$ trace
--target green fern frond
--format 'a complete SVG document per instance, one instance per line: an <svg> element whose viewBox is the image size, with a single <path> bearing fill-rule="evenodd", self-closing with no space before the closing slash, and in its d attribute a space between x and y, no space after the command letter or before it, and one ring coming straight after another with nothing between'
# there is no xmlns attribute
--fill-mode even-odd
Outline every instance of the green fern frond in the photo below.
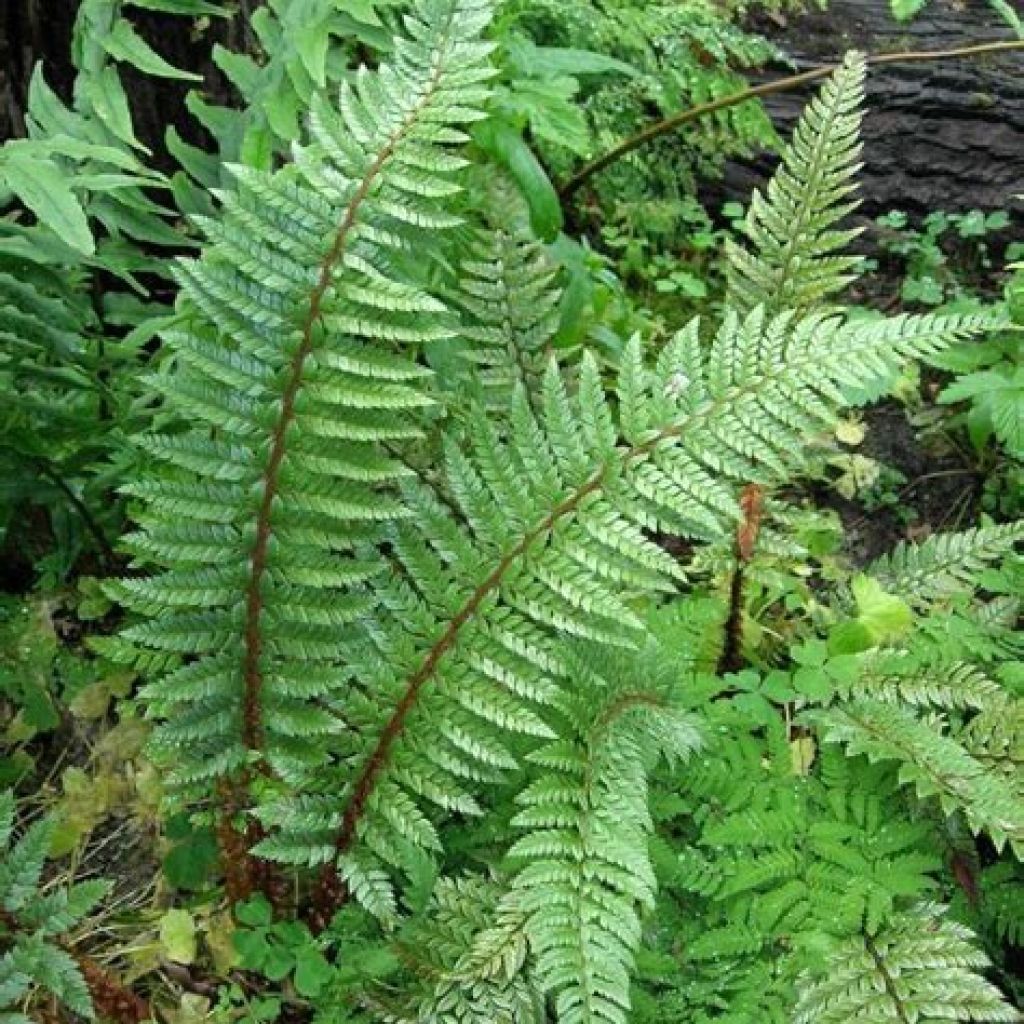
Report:
<svg viewBox="0 0 1024 1024"><path fill-rule="evenodd" d="M765 195L754 193L744 226L749 248L733 243L728 248L730 267L728 282L729 303L743 313L763 304L773 313L785 310L806 311L843 289L855 276L860 260L841 253L858 232L835 227L858 203L850 198L861 152L860 133L866 66L863 56L852 52L805 110Z"/></svg>
<svg viewBox="0 0 1024 1024"><path fill-rule="evenodd" d="M688 717L677 712L656 686L633 689L626 680L613 685L583 662L573 671L576 693L564 695L564 718L569 727L560 736L529 755L529 761L544 770L517 799L523 809L512 822L527 834L510 849L512 861L526 863L515 879L518 901L527 914L526 928L535 957L535 971L545 989L554 996L559 1020L565 1024L613 1024L626 1021L629 1004L630 970L641 935L639 909L653 907L655 882L646 844L652 825L647 805L647 773L655 758L685 759L700 742Z"/></svg>
<svg viewBox="0 0 1024 1024"><path fill-rule="evenodd" d="M1019 862L1015 864L1003 861L982 873L980 881L980 897L977 910L985 933L991 935L995 940L1019 948L1024 948L1024 890Z"/></svg>
<svg viewBox="0 0 1024 1024"><path fill-rule="evenodd" d="M892 1021L898 1024L950 1021L994 1022L1019 1020L1017 1012L1005 1002L1000 992L979 973L990 961L973 944L974 937L970 930L945 918L943 906L925 904L892 921L882 933L850 940L834 950L823 970L801 980L794 1024L845 1024L853 1020Z"/></svg>
<svg viewBox="0 0 1024 1024"><path fill-rule="evenodd" d="M973 591L977 586L977 578L983 569L1005 557L1024 539L1024 522L982 527L961 533L937 533L917 544L900 543L894 551L871 564L865 571L879 581L887 591L906 595L915 602L928 603L968 588Z"/></svg>
<svg viewBox="0 0 1024 1024"><path fill-rule="evenodd" d="M859 696L890 704L950 710L956 708L986 709L1006 707L1006 693L1002 686L976 665L965 662L950 662L931 656L926 644L923 651L871 651L862 656L858 674L854 679L836 682L836 693L845 700Z"/></svg>
<svg viewBox="0 0 1024 1024"><path fill-rule="evenodd" d="M380 447L420 436L419 411L430 404L416 346L453 335L454 317L405 270L404 252L429 245L430 235L457 222L446 199L459 190L453 176L466 163L453 150L467 139L462 128L482 117L491 45L478 39L492 10L487 0L422 0L407 18L391 62L343 87L335 111L317 94L309 117L313 144L296 150L294 164L273 175L237 166L235 191L223 194L223 217L203 224L211 240L202 259L178 263L183 329L167 333L165 371L150 382L163 397L171 430L142 440L154 469L125 490L142 500L141 529L128 540L140 560L163 568L155 576L123 580L110 591L147 620L128 627L107 653L144 666L152 678L143 694L158 725L153 739L173 791L185 800L204 797L212 780L258 770L292 785L326 757L325 739L344 727L324 703L346 685L337 669L353 630L348 625L370 608L360 585L382 569L372 547L384 523L409 515L396 492L408 470Z"/></svg>
<svg viewBox="0 0 1024 1024"><path fill-rule="evenodd" d="M919 719L903 707L869 700L857 700L820 713L816 717L823 723L825 740L842 743L851 754L863 753L873 760L895 761L899 766L901 783L914 787L919 797L936 797L945 813L962 812L973 832L986 832L999 849L1008 839L1020 856L1024 849L1024 801L1002 775L989 769L942 729L942 723Z"/></svg>
<svg viewBox="0 0 1024 1024"><path fill-rule="evenodd" d="M39 988L47 992L76 1014L91 1020L95 1017L91 997L76 961L55 942L81 921L108 891L107 883L92 881L45 893L41 892L40 881L51 839L57 823L54 817L43 818L33 824L13 844L15 803L11 791L0 792L0 941L5 951L0 960L0 1019L11 1024L30 1020L11 1008L23 1002L33 989Z"/></svg>
<svg viewBox="0 0 1024 1024"><path fill-rule="evenodd" d="M462 261L458 303L466 310L462 331L469 343L461 352L477 369L476 377L484 389L488 407L504 408L519 385L535 391L543 373L549 344L557 328L561 292L556 283L557 271L540 245L524 229L506 230L500 224L476 237L469 257Z"/></svg>
<svg viewBox="0 0 1024 1024"><path fill-rule="evenodd" d="M1002 775L1017 793L1019 798L1024 802L1024 700L1017 698L998 702L992 702L966 724L957 734L958 741L963 744L966 751L990 770Z"/></svg>
<svg viewBox="0 0 1024 1024"><path fill-rule="evenodd" d="M403 960L410 966L422 989L406 1001L411 1005L400 1011L390 1008L377 1015L383 1024L421 1024L449 1022L453 1024L543 1024L546 1018L543 998L529 978L525 968L528 950L522 915L499 906L500 886L482 879L469 877L439 881L423 918L399 940Z"/></svg>
<svg viewBox="0 0 1024 1024"><path fill-rule="evenodd" d="M535 409L522 393L507 412L506 437L481 411L467 420L467 449L449 443L444 479L464 526L429 493L410 483L404 499L412 518L393 527L390 548L403 573L380 589L380 606L387 610L364 643L348 641L350 689L337 695L349 729L336 740L343 772L314 804L286 800L265 807L261 818L274 834L259 847L268 856L306 863L323 863L333 830L339 855L362 843L386 863L398 864L397 837L436 849L436 829L419 804L477 814L472 785L495 779L513 763L509 744L515 734L545 738L552 733L543 710L570 681L561 647L570 637L613 649L635 647L647 630L628 602L631 594L658 593L680 575L678 563L646 536L647 529L719 543L731 537L737 511L734 493L742 483L785 479L806 458L807 438L827 425L842 400L841 387L876 373L879 361L941 346L983 327L985 318L904 317L867 325L843 325L837 318L766 318L757 310L744 321L729 316L706 354L694 323L678 335L648 368L637 338L626 347L617 382L614 410L593 357L582 360L576 392L570 395L554 362L549 365ZM324 880L337 893L337 880Z"/></svg>

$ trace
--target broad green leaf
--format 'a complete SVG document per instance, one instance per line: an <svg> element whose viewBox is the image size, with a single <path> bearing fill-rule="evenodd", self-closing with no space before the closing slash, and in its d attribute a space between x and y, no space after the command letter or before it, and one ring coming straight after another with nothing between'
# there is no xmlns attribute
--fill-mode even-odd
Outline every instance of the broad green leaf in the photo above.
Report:
<svg viewBox="0 0 1024 1024"><path fill-rule="evenodd" d="M323 88L326 83L326 60L331 38L325 24L315 22L303 26L295 33L293 40L304 67L318 87Z"/></svg>
<svg viewBox="0 0 1024 1024"><path fill-rule="evenodd" d="M96 114L107 128L119 139L136 148L149 152L139 141L134 134L130 109L120 78L113 67L105 67L99 74L90 77L85 83L85 93Z"/></svg>
<svg viewBox="0 0 1024 1024"><path fill-rule="evenodd" d="M478 126L474 133L474 138L483 150L507 170L519 188L528 206L531 225L538 236L545 241L553 241L563 226L563 217L559 197L546 172L520 133L505 121L493 118Z"/></svg>
<svg viewBox="0 0 1024 1024"><path fill-rule="evenodd" d="M182 139L173 125L168 127L165 137L165 143L169 151L189 175L198 182L208 188L214 188L218 182L221 164L218 159L204 150L189 144Z"/></svg>
<svg viewBox="0 0 1024 1024"><path fill-rule="evenodd" d="M126 151L113 146L93 144L64 134L60 134L49 138L37 140L21 140L7 144L8 147L24 144L33 147L44 156L57 155L80 161L92 160L148 176L147 184L163 181L163 176L158 172L143 168L134 155Z"/></svg>
<svg viewBox="0 0 1024 1024"><path fill-rule="evenodd" d="M178 889L198 890L208 883L216 874L218 855L216 841L211 829L194 826L188 821L187 815L178 815L167 821L167 837L175 843L163 859L163 870L168 882Z"/></svg>
<svg viewBox="0 0 1024 1024"><path fill-rule="evenodd" d="M634 77L639 74L638 69L629 64L601 53L588 50L558 47L538 46L526 39L513 39L507 46L510 64L522 77L550 78L572 76L602 76L612 74Z"/></svg>
<svg viewBox="0 0 1024 1024"><path fill-rule="evenodd" d="M102 44L107 53L116 60L127 62L145 73L153 76L196 81L202 81L201 75L179 69L165 61L142 37L137 34L128 21L122 18L118 20Z"/></svg>
<svg viewBox="0 0 1024 1024"><path fill-rule="evenodd" d="M268 901L261 895L256 895L236 907L235 916L238 923L252 927L270 926L273 919L273 911Z"/></svg>
<svg viewBox="0 0 1024 1024"><path fill-rule="evenodd" d="M343 13L367 25L378 26L383 25L375 8L375 0L345 0Z"/></svg>
<svg viewBox="0 0 1024 1024"><path fill-rule="evenodd" d="M46 82L41 62L35 65L29 87L27 110L28 118L37 125L46 136L62 133L74 136L81 130L81 116L67 108Z"/></svg>
<svg viewBox="0 0 1024 1024"><path fill-rule="evenodd" d="M18 155L5 159L0 166L0 177L36 217L70 246L87 255L95 254L95 244L84 210L72 191L69 180L55 163L47 159L28 159Z"/></svg>
<svg viewBox="0 0 1024 1024"><path fill-rule="evenodd" d="M498 106L509 115L513 123L527 122L533 134L554 144L568 149L580 156L587 156L592 146L591 133L578 99L578 84L574 78L561 76L543 79L525 79L518 81L499 98Z"/></svg>
<svg viewBox="0 0 1024 1024"><path fill-rule="evenodd" d="M912 613L908 604L899 597L886 593L877 581L865 575L858 575L852 580L851 587L859 612L858 621L867 628L876 643L894 639L906 633L912 623Z"/></svg>
<svg viewBox="0 0 1024 1024"><path fill-rule="evenodd" d="M298 994L306 998L314 999L318 996L323 988L331 979L333 972L331 966L321 952L314 947L305 947L298 952L293 982Z"/></svg>
<svg viewBox="0 0 1024 1024"><path fill-rule="evenodd" d="M263 108L270 126L279 138L289 140L297 138L299 131L301 101L293 89L282 86L272 92L264 99Z"/></svg>
<svg viewBox="0 0 1024 1024"><path fill-rule="evenodd" d="M254 91L260 78L261 70L258 64L247 54L236 53L216 43L212 51L212 58L214 63L225 75L228 79L242 94L247 96Z"/></svg>

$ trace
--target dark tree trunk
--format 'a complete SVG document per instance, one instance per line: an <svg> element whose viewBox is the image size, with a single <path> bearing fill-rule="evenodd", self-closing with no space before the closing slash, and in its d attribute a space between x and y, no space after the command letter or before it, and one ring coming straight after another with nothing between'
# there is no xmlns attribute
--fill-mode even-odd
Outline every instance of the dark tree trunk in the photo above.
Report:
<svg viewBox="0 0 1024 1024"><path fill-rule="evenodd" d="M866 213L874 214L898 208L916 215L935 209L1009 208L1015 194L1024 193L1024 50L998 56L871 68L869 73L868 112L865 122L865 167L861 177ZM790 18L783 26L761 25L777 43L795 57L798 71L830 61L853 47L869 53L947 48L1013 37L984 0L933 0L919 17L908 24L897 23L890 14L890 0L831 0L827 12ZM723 187L725 195L742 199L763 180L772 162L764 159L730 165ZM787 136L809 94L810 90L770 96L766 104L780 131Z"/></svg>
<svg viewBox="0 0 1024 1024"><path fill-rule="evenodd" d="M218 42L232 49L251 52L256 43L249 27L249 16L263 0L239 0L233 6L236 12L232 18L203 20L160 14L133 7L129 13L133 25L158 53L175 66L204 75L203 84L144 76L125 64L118 65L131 106L138 138L153 150L160 165L168 166L162 140L167 127L173 124L184 138L203 143L203 130L183 107L187 90L198 87L208 101L219 104L231 102L232 90L210 58L213 45ZM71 101L75 72L71 62L72 29L79 4L77 0L0 0L0 140L24 134L24 117L29 83L36 63L42 61L45 78L66 103Z"/></svg>

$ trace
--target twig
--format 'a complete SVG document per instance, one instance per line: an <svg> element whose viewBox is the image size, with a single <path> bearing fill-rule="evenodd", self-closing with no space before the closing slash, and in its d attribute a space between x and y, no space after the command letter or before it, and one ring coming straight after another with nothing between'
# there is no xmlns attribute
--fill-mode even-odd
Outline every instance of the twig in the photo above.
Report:
<svg viewBox="0 0 1024 1024"><path fill-rule="evenodd" d="M826 77L839 67L839 63L829 63L801 73L749 88L719 99L693 107L650 125L584 166L559 187L559 195L562 200L569 198L590 178L631 152L664 135L671 133L687 123L756 98L784 92ZM939 50L894 52L869 56L865 62L870 66L903 63L912 63L962 58L1024 50L1024 40L1006 40L998 42Z"/></svg>
<svg viewBox="0 0 1024 1024"><path fill-rule="evenodd" d="M117 564L117 557L108 539L97 521L88 508L72 489L43 458L34 458L32 461L41 474L51 481L64 495L77 513L86 529L93 537L97 544L104 566L109 569Z"/></svg>

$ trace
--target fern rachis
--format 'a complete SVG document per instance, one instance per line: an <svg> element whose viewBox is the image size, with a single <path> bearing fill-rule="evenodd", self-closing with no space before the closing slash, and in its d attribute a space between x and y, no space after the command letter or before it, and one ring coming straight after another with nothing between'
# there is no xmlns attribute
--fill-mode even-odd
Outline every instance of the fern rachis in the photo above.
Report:
<svg viewBox="0 0 1024 1024"><path fill-rule="evenodd" d="M153 381L172 407L213 427L155 439L146 446L172 473L135 488L152 509L136 542L138 551L172 566L168 574L143 583L127 581L117 590L130 606L213 609L202 615L167 616L161 629L130 628L125 635L143 648L204 655L149 691L166 708L191 704L190 714L164 726L157 741L172 745L189 730L217 748L202 775L220 777L230 814L247 810L253 771L271 782L323 757L300 749L292 737L311 730L330 732L329 716L289 681L304 656L331 663L339 648L333 625L354 616L366 599L352 591L353 608L328 617L314 613L324 590L355 589L375 568L360 556L376 524L403 512L386 493L405 470L376 453L377 441L416 436L415 411L431 401L417 387L425 372L413 360L371 352L366 337L412 342L448 334L441 304L387 266L386 253L410 244L426 228L456 223L435 198L458 191L450 177L464 162L445 150L464 138L454 126L475 120L486 91L488 44L476 40L489 15L488 4L473 0L427 2L407 22L411 42L399 44L394 63L342 90L340 118L317 99L310 122L318 144L298 153L296 166L271 177L240 169L237 193L225 195L226 219L209 229L215 243L204 261L180 266L179 279L198 319L195 330L167 338L186 370ZM228 565L200 576L175 521L183 511L199 518L196 537L214 545L221 531L232 539L245 572L240 613L231 609L237 572ZM213 742L237 713L239 733L224 746ZM189 698L182 684L194 682L214 697ZM268 735L268 707L278 725L273 743ZM191 645L181 634L190 630L206 634ZM431 313L436 323L419 326L414 317ZM242 895L250 885L243 878L231 887ZM320 696L334 684L323 676Z"/></svg>

